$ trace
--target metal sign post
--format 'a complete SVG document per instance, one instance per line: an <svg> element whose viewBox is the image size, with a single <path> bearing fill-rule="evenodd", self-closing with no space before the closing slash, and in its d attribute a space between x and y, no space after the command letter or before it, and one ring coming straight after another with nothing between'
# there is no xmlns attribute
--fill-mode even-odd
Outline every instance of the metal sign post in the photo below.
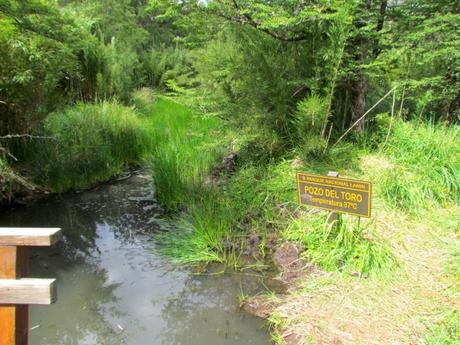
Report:
<svg viewBox="0 0 460 345"><path fill-rule="evenodd" d="M331 224L336 226L337 230L339 226L339 221L340 217L339 213L335 212L331 212L328 217L327 220L327 222ZM339 173L334 171L330 171L327 176L332 177L338 178L339 177Z"/></svg>

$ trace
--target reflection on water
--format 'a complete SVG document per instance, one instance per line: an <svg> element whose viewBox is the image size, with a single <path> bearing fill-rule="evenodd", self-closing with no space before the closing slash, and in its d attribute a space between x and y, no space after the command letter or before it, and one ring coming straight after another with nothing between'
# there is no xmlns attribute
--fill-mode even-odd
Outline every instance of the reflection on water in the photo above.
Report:
<svg viewBox="0 0 460 345"><path fill-rule="evenodd" d="M155 218L159 213L152 195L149 181L141 175L128 180L101 187L91 191L70 195L26 208L3 211L0 217L0 226L50 226L63 228L64 240L53 248L36 249L32 253L32 277L56 277L58 281L58 302L50 306L32 306L30 316L30 345L191 345L246 344L265 345L271 343L260 322L238 312L237 296L242 291L250 294L258 284L253 278L237 274L195 276L187 269L174 266L158 253L158 249L153 241L155 231L159 231Z"/></svg>

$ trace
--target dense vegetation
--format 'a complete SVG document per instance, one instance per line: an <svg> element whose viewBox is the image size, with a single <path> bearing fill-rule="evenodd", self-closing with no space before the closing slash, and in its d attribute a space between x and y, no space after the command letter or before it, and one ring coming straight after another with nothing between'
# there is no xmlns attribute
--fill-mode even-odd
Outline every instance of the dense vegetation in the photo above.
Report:
<svg viewBox="0 0 460 345"><path fill-rule="evenodd" d="M171 231L158 236L164 245L165 253L181 263L194 264L217 260L239 268L249 234L260 234L256 266L262 267L271 236L303 245L302 258L335 276L334 281L313 280L314 287L336 285L352 273L377 280L379 286L408 271L406 267L419 252L406 252L406 244L391 232L420 228L449 247L433 246L448 258L436 279L450 286L442 296L453 301L458 283L458 209L460 198L460 6L457 0L308 0L181 0L0 0L0 201L9 203L17 196L40 190L59 192L89 187L118 175L130 167L142 164L152 171L156 196L170 218ZM375 216L369 221L357 222L351 217L343 217L332 227L325 214L298 208L293 177L297 171L311 171L323 174L336 169L343 175L372 180L375 187ZM423 344L454 344L458 339L458 309L442 304L443 317L423 321L428 331ZM295 322L274 313L271 319L277 330ZM219 166L224 156L233 153L229 166ZM309 284L298 294L311 299Z"/></svg>

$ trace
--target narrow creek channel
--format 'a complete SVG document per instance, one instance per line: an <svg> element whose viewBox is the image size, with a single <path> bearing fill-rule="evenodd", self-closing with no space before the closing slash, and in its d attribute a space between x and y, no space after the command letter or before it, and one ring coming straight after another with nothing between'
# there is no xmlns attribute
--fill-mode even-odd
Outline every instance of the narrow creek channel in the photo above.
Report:
<svg viewBox="0 0 460 345"><path fill-rule="evenodd" d="M257 277L235 273L196 275L190 269L173 264L160 253L160 249L155 241L155 233L162 230L156 220L160 215L147 176L137 175L129 179L101 186L93 190L56 197L29 207L5 210L0 213L0 226L50 226L63 228L64 238L60 244L52 248L34 249L31 254L31 277L53 277L58 279L58 302L50 306L31 306L30 311L30 345L232 345L266 345L271 343L268 334L261 322L240 312L238 306L238 296L241 292L254 294L260 284Z"/></svg>

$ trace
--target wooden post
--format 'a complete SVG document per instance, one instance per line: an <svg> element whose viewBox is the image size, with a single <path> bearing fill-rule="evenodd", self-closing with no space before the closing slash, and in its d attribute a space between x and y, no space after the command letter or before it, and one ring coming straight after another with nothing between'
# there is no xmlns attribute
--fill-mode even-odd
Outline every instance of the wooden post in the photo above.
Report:
<svg viewBox="0 0 460 345"><path fill-rule="evenodd" d="M339 213L335 212L331 212L327 218L327 222L331 224L335 224L335 226L338 226L339 220ZM339 173L334 171L329 171L327 176L332 177L339 177Z"/></svg>
<svg viewBox="0 0 460 345"><path fill-rule="evenodd" d="M0 345L28 345L28 304L45 304L49 301L51 304L55 299L55 295L54 280L30 279L23 279L29 274L29 265L28 246L50 246L60 239L61 235L61 230L57 228L0 228Z"/></svg>
<svg viewBox="0 0 460 345"><path fill-rule="evenodd" d="M27 335L28 325L28 305L15 306L13 305L0 305L0 345L27 345L28 339ZM0 249L0 279L15 279L20 278L28 274L29 265L28 264L28 249L25 247L3 246Z"/></svg>

